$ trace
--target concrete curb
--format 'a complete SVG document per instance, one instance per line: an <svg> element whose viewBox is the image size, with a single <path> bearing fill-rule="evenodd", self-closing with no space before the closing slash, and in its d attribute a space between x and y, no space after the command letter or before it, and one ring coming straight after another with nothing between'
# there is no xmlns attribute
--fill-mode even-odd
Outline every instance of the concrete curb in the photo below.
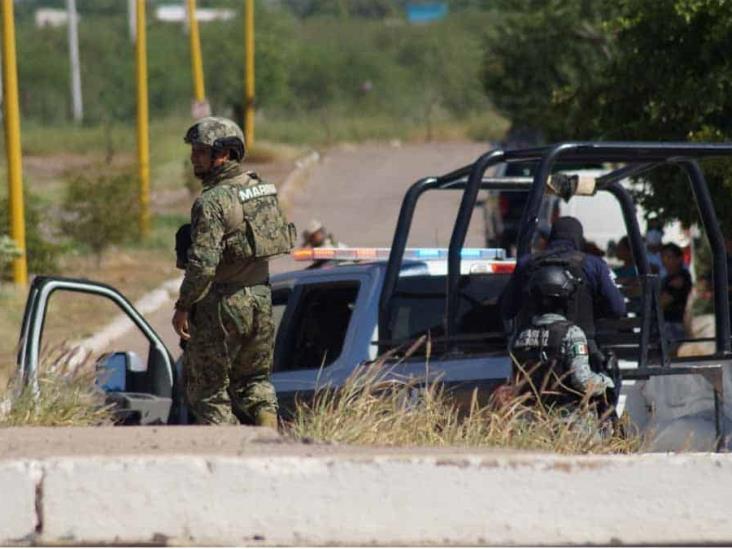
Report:
<svg viewBox="0 0 732 549"><path fill-rule="evenodd" d="M308 179L310 177L313 168L319 161L321 157L317 151L313 151L299 159L295 162L295 168L280 186L278 190L280 204L286 211L291 203L293 196Z"/></svg>
<svg viewBox="0 0 732 549"><path fill-rule="evenodd" d="M278 455L275 450L241 457L211 457L186 455L55 458L0 463L0 493L12 496L0 498L0 543L78 544L303 545L349 544L364 545L422 545L707 544L732 542L732 524L727 513L732 495L732 456L712 454L574 457L514 454L419 452L382 453L366 450L334 448L332 456Z"/></svg>

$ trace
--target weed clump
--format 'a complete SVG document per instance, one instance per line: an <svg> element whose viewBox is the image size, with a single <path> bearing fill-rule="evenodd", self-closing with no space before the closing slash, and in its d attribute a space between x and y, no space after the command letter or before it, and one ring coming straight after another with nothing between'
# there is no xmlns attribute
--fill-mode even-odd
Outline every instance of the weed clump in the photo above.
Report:
<svg viewBox="0 0 732 549"><path fill-rule="evenodd" d="M0 427L41 426L91 426L113 424L113 409L105 403L104 393L94 385L95 373L93 364L88 358L78 359L78 350L59 348L48 353L42 362L38 374L38 390L29 385L25 385L17 378L11 381L4 393L0 393Z"/></svg>
<svg viewBox="0 0 732 549"><path fill-rule="evenodd" d="M533 405L524 397L514 397L499 403L494 399L482 406L475 391L467 409L458 405L453 397L438 383L423 384L411 379L398 380L392 375L387 378L388 368L383 361L360 368L339 391L325 388L316 394L312 401L297 403L292 420L286 426L287 432L294 437L334 443L391 446L449 446L506 448L571 454L608 453L629 453L641 450L641 439L634 435L625 435L622 428L610 429L589 407L582 407L574 414Z"/></svg>

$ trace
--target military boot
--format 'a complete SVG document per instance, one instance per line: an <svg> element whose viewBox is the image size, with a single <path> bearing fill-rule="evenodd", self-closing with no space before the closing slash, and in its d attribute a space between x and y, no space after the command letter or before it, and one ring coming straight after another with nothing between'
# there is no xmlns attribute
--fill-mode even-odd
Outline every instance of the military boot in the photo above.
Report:
<svg viewBox="0 0 732 549"><path fill-rule="evenodd" d="M277 413L270 410L258 410L255 421L255 425L260 426L269 427L275 430L279 429L278 428L278 418Z"/></svg>

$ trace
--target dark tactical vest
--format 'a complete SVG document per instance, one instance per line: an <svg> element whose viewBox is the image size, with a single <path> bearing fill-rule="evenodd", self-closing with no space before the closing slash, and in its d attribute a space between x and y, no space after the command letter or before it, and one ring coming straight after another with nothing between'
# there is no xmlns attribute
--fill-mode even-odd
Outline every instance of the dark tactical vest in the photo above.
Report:
<svg viewBox="0 0 732 549"><path fill-rule="evenodd" d="M223 258L225 263L235 263L247 260L264 260L289 253L293 249L297 236L294 224L288 222L280 207L277 197L277 191L274 185L262 181L256 173L248 172L243 176L227 182L226 185L234 190L242 208L243 220L239 218L235 228L224 236Z"/></svg>
<svg viewBox="0 0 732 549"><path fill-rule="evenodd" d="M568 270L573 276L581 281L577 289L567 301L566 318L581 328L588 339L594 339L595 334L594 309L594 300L591 289L587 283L583 267L585 255L578 251L559 248L538 253L532 257L528 265L527 280L537 271L543 267L550 266L561 266ZM524 288L523 305L518 314L518 325L519 330L531 325L532 319L539 314L535 300L530 296L528 287Z"/></svg>
<svg viewBox="0 0 732 549"><path fill-rule="evenodd" d="M512 342L511 349L514 360L513 375L519 394L529 394L532 401L538 397L545 406L562 406L579 402L583 396L571 386L570 376L571 357L565 353L563 344L574 322L560 320L547 325L532 325L521 331Z"/></svg>

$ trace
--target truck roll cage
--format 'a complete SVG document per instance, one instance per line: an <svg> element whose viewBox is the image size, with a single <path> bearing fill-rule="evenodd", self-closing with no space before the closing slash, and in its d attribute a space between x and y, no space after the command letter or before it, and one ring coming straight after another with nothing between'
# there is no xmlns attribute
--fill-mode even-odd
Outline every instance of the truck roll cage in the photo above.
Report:
<svg viewBox="0 0 732 549"><path fill-rule="evenodd" d="M529 190L529 195L521 220L518 241L518 258L528 253L538 224L538 216L552 170L559 163L615 163L624 165L596 179L594 192L603 191L614 195L620 206L642 290L640 317L640 336L637 342L635 328L631 326L631 343L614 346L637 348L637 368L621 370L623 379L648 379L655 376L695 374L702 376L711 383L714 395L714 409L718 451L723 447L725 438L723 418L723 368L732 365L728 292L727 256L722 233L699 159L732 156L732 144L637 142L566 142L542 147L511 150L496 149L488 151L471 164L439 177L430 177L419 180L410 187L403 200L394 236L379 304L380 339L389 340L390 307L396 288L416 204L422 194L430 190L459 190L463 192L449 245L443 338L449 351L458 353L462 337L457 330L457 321L462 249L480 190ZM676 359L671 369L664 331L664 321L659 301L660 279L651 273L632 195L619 183L624 179L638 177L662 166L676 165L686 173L712 253L715 327L715 352L713 356ZM539 163L531 178L486 178L488 168L503 163ZM652 333L655 328L660 346L660 359L649 360Z"/></svg>
<svg viewBox="0 0 732 549"><path fill-rule="evenodd" d="M648 261L632 198L629 193L619 182L627 177L637 177L663 165L677 165L686 172L713 255L714 306L715 316L715 356L724 357L731 355L729 305L727 291L727 265L724 241L705 178L698 161L703 158L732 156L732 144L631 142L567 142L543 147L508 151L492 150L479 157L474 163L453 173L469 172L449 246L445 325L447 338L455 334L459 275L460 271L460 251L464 244L473 209L487 169L501 162L517 162L538 161L538 167L534 174L526 207L522 216L518 241L518 257L527 254L538 223L538 213L553 166L558 162L575 162L579 163L606 162L622 163L626 165L597 179L597 189L611 193L620 203L633 256L643 285L642 312L651 313L659 309L657 301L658 277L650 274ZM650 314L644 314L642 320L639 368L647 367L651 322ZM668 360L664 349L662 363L667 366ZM662 314L656 321L662 326Z"/></svg>
<svg viewBox="0 0 732 549"><path fill-rule="evenodd" d="M386 341L391 340L391 334L389 329L390 309L392 298L395 292L417 203L422 195L427 191L440 190L466 190L468 183L468 178L471 166L467 166L439 177L426 177L415 182L408 190L403 199L391 247L383 285L379 302L379 311L380 341ZM482 176L478 185L479 190L529 190L531 186L530 178L512 177L495 178ZM458 266L457 271L459 277L461 247L457 252L458 256Z"/></svg>

